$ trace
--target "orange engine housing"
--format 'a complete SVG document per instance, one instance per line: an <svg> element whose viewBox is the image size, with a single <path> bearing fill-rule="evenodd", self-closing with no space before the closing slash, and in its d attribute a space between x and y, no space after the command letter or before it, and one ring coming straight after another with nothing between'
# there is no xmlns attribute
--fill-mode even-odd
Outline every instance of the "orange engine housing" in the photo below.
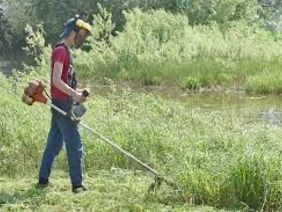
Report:
<svg viewBox="0 0 282 212"><path fill-rule="evenodd" d="M33 80L29 82L27 87L24 90L23 99L22 97L23 102L28 103L26 104L31 105L35 102L40 102L45 104L47 102L47 98L45 97L43 93L44 91L44 87L42 81L38 80Z"/></svg>

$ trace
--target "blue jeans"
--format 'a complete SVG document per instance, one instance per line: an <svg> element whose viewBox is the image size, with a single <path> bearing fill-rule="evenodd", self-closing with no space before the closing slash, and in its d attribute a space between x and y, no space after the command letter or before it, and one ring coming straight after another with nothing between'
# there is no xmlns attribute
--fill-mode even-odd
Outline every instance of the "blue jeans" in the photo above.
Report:
<svg viewBox="0 0 282 212"><path fill-rule="evenodd" d="M70 178L73 186L78 186L82 185L82 161L83 149L82 144L76 123L69 118L63 115L51 108L52 116L51 127L49 133L44 153L42 159L42 161L39 173L39 178L48 179L51 172L51 168L55 158L59 153L63 145L63 141L65 141L65 146L66 146ZM61 109L67 112L71 110L71 101L67 100L53 100L52 103Z"/></svg>

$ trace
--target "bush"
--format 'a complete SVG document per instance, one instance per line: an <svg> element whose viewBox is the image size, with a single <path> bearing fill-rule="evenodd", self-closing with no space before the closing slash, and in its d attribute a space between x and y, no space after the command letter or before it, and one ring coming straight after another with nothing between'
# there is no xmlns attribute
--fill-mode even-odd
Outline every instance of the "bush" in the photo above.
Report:
<svg viewBox="0 0 282 212"><path fill-rule="evenodd" d="M229 27L222 31L221 27L216 24L205 26L190 26L186 17L181 15L174 15L163 10L144 12L136 8L134 11L125 13L127 23L123 31L113 38L109 32L113 29L113 25L108 18L102 18L109 16L106 10L100 15L94 17L94 21L95 37L90 39L90 51L86 52L79 50L75 52L76 58L76 66L80 73L81 77L90 79L94 78L103 82L103 78L109 78L115 80L127 80L137 82L144 85L165 84L174 84L186 88L197 89L201 87L206 87L218 85L228 86L237 83L244 88L254 75L260 75L264 72L266 67L273 72L279 72L279 59L282 54L281 47L281 36L278 34L274 35L270 32L261 29L256 25L251 25L247 22L233 22ZM106 39L97 40L99 36L103 32L107 34Z"/></svg>

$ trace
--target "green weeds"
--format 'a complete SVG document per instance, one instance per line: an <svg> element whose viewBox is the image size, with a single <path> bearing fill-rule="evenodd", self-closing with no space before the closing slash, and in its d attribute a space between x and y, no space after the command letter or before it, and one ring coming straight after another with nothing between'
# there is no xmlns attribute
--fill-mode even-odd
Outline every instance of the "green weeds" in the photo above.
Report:
<svg viewBox="0 0 282 212"><path fill-rule="evenodd" d="M227 111L204 113L200 111L190 109L185 103L168 100L154 94L134 93L130 89L119 92L114 89L105 96L94 95L87 104L88 110L84 120L102 134L150 165L154 167L161 173L180 186L181 192L174 192L168 187L164 187L157 198L159 202L166 204L187 204L208 205L220 208L250 208L258 210L281 210L281 190L282 186L281 157L282 147L281 143L282 133L277 127L269 128L263 123L256 122L246 125L244 121L244 114L231 113ZM15 85L15 80L8 80L1 75L0 130L1 137L0 150L0 174L9 177L28 176L37 172L49 127L50 117L49 108L39 104L29 107L20 102L20 94L25 77ZM94 173L103 170L109 170L115 167L121 169L140 170L139 166L128 160L95 137L81 129L85 152L84 159L84 167L85 173ZM62 153L56 161L55 168L67 171L66 155Z"/></svg>

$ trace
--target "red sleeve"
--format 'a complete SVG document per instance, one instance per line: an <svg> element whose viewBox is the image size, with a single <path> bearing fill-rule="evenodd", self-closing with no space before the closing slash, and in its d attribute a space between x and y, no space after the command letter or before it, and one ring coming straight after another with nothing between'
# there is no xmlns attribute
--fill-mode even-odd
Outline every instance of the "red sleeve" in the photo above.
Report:
<svg viewBox="0 0 282 212"><path fill-rule="evenodd" d="M64 64L67 58L67 53L64 47L59 47L55 48L53 55L53 60L54 64L55 62L59 62L63 64Z"/></svg>

